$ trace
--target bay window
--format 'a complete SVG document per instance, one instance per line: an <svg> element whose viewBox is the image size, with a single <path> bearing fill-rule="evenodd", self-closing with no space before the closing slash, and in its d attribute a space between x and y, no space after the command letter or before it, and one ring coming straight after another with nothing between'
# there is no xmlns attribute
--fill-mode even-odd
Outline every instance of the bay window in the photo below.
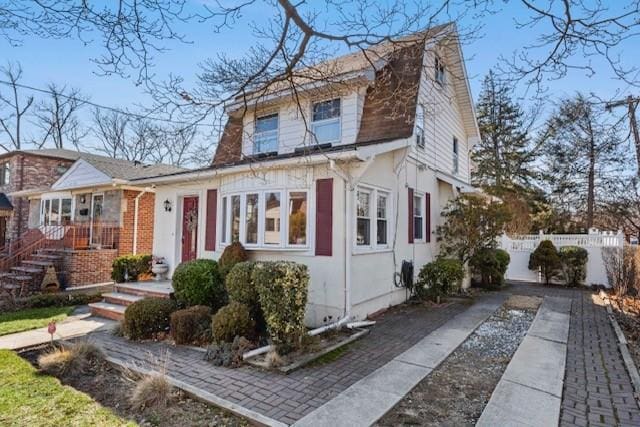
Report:
<svg viewBox="0 0 640 427"><path fill-rule="evenodd" d="M47 226L64 225L69 223L72 219L72 198L66 198L58 197L56 198L52 198L42 199L40 205L40 225Z"/></svg>
<svg viewBox="0 0 640 427"><path fill-rule="evenodd" d="M279 190L269 190L267 191L256 191L226 195L221 198L221 240L223 244L239 241L248 247L265 247L269 248L290 247L308 247L308 192L304 190L283 191Z"/></svg>
<svg viewBox="0 0 640 427"><path fill-rule="evenodd" d="M273 114L266 116L256 118L254 136L254 141L253 154L257 154L277 152L278 150L278 123L279 119L278 114Z"/></svg>
<svg viewBox="0 0 640 427"><path fill-rule="evenodd" d="M320 144L325 143L336 142L340 140L341 136L340 122L341 106L341 100L339 98L330 100L312 103L312 111L311 130L314 140L311 142L316 142Z"/></svg>
<svg viewBox="0 0 640 427"><path fill-rule="evenodd" d="M389 240L390 198L389 192L378 189L363 187L359 187L356 193L356 246L360 248L378 249L387 248ZM371 241L373 236L375 236L375 241Z"/></svg>

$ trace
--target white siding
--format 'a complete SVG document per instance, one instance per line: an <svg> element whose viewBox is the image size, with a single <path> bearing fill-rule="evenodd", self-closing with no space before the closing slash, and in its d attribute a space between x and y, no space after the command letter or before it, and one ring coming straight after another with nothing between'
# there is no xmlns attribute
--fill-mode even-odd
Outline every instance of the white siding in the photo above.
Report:
<svg viewBox="0 0 640 427"><path fill-rule="evenodd" d="M112 180L109 176L98 170L94 166L82 159L78 159L71 167L68 171L64 174L52 185L52 189L57 190L71 189L103 184L107 184L112 182Z"/></svg>

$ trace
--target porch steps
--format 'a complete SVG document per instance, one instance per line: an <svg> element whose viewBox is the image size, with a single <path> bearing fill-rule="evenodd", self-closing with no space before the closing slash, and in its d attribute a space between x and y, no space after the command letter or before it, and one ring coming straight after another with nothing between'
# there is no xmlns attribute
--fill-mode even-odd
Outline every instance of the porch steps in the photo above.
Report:
<svg viewBox="0 0 640 427"><path fill-rule="evenodd" d="M156 282L137 282L133 283L115 284L114 291L102 294L103 302L89 304L92 314L96 316L108 318L114 320L122 320L127 306L131 305L135 302L148 297L163 298L167 299L171 298L172 288L168 285L163 285Z"/></svg>

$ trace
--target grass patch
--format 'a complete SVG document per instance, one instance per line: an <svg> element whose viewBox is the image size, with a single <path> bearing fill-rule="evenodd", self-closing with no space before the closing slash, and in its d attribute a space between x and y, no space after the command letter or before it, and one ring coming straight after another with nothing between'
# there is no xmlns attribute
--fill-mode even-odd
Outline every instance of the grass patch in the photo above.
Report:
<svg viewBox="0 0 640 427"><path fill-rule="evenodd" d="M70 306L68 307L54 307L34 308L22 310L15 312L0 314L0 336L39 328L47 326L50 321L61 321L68 317L73 311L75 307Z"/></svg>
<svg viewBox="0 0 640 427"><path fill-rule="evenodd" d="M348 344L337 348L321 356L312 362L309 366L316 366L328 364L333 362L337 360L343 356L349 349L352 346Z"/></svg>
<svg viewBox="0 0 640 427"><path fill-rule="evenodd" d="M14 353L6 350L0 350L0 425L39 427L50 426L134 426L135 424L118 417L108 410L101 406L85 394L67 386L63 386L56 378L38 373L34 367Z"/></svg>

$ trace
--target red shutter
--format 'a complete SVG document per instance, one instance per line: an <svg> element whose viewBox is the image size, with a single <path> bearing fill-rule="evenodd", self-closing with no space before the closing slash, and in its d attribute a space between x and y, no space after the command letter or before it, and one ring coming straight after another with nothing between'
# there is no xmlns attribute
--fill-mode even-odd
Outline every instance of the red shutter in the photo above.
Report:
<svg viewBox="0 0 640 427"><path fill-rule="evenodd" d="M425 241L430 243L431 239L431 204L430 193L426 193L425 196L425 202L426 200L425 207L426 228Z"/></svg>
<svg viewBox="0 0 640 427"><path fill-rule="evenodd" d="M414 192L413 188L408 188L408 243L414 243L414 221L413 217L414 213Z"/></svg>
<svg viewBox="0 0 640 427"><path fill-rule="evenodd" d="M217 189L207 190L206 213L205 240L205 250L210 251L215 251L216 245L216 232L217 210Z"/></svg>
<svg viewBox="0 0 640 427"><path fill-rule="evenodd" d="M320 256L332 256L332 227L333 189L333 178L319 179L316 182L316 216L315 255Z"/></svg>

